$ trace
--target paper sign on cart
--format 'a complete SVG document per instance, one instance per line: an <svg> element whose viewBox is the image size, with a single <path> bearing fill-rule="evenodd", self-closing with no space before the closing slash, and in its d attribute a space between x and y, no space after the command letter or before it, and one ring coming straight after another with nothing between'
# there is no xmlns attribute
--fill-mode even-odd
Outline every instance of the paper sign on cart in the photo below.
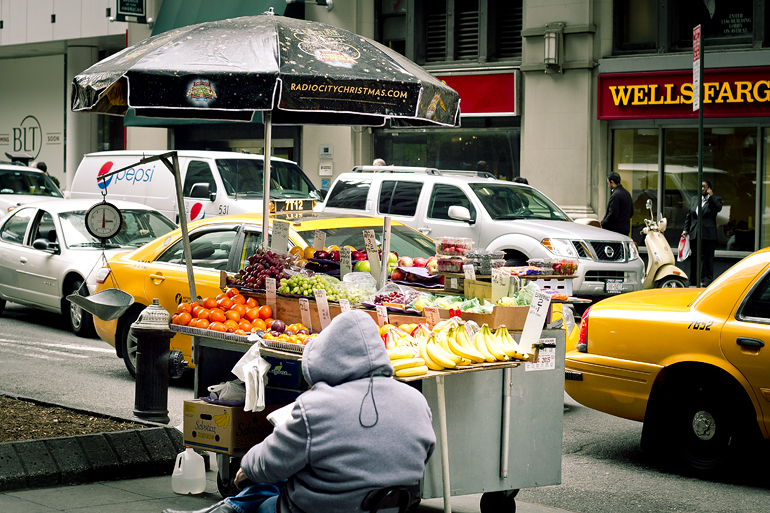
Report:
<svg viewBox="0 0 770 513"><path fill-rule="evenodd" d="M276 279L271 277L265 278L266 296L266 300L269 307L273 310L274 314L277 318L276 303Z"/></svg>
<svg viewBox="0 0 770 513"><path fill-rule="evenodd" d="M341 247L340 250L340 279L344 278L344 276L352 271L352 267L351 256L352 250L348 247Z"/></svg>
<svg viewBox="0 0 770 513"><path fill-rule="evenodd" d="M281 221L275 220L273 224L272 232L270 240L270 247L274 252L285 253L288 247L289 223Z"/></svg>
<svg viewBox="0 0 770 513"><path fill-rule="evenodd" d="M325 329L331 321L331 319L328 302L326 294L326 290L322 289L315 289L314 294L317 305L321 329Z"/></svg>
<svg viewBox="0 0 770 513"><path fill-rule="evenodd" d="M377 314L378 320L378 325L381 327L388 323L388 319L387 308L383 305L376 305L375 309Z"/></svg>
<svg viewBox="0 0 770 513"><path fill-rule="evenodd" d="M525 371L554 370L556 365L556 347L544 347L538 351L538 359L534 362L525 362ZM552 345L556 344L556 338L539 339L540 344Z"/></svg>
<svg viewBox="0 0 770 513"><path fill-rule="evenodd" d="M521 350L530 354L534 353L533 345L539 342L550 306L551 296L539 291L534 294L527 316L519 343Z"/></svg>
<svg viewBox="0 0 770 513"><path fill-rule="evenodd" d="M437 307L424 307L422 312L426 319L427 323L431 329L437 324L440 320L439 312Z"/></svg>
<svg viewBox="0 0 770 513"><path fill-rule="evenodd" d="M299 305L301 314L302 324L309 329L313 328L312 327L312 321L309 302L309 298L299 298Z"/></svg>
<svg viewBox="0 0 770 513"><path fill-rule="evenodd" d="M341 312L342 313L349 311L350 311L350 303L348 299L342 298L340 299L339 300L339 304Z"/></svg>
<svg viewBox="0 0 770 513"><path fill-rule="evenodd" d="M314 234L313 247L315 250L319 251L324 249L325 245L326 233L321 230L315 230Z"/></svg>
<svg viewBox="0 0 770 513"><path fill-rule="evenodd" d="M507 297L509 293L510 283L510 274L498 269L492 269L492 295L491 302L496 303L500 298Z"/></svg>
<svg viewBox="0 0 770 513"><path fill-rule="evenodd" d="M476 278L474 265L463 265L464 276L465 280L475 280Z"/></svg>
<svg viewBox="0 0 770 513"><path fill-rule="evenodd" d="M381 268L381 264L379 256L379 250L377 246L375 233L373 229L362 230L367 254L367 258L370 264L370 271L375 278L375 279L379 280L379 276Z"/></svg>

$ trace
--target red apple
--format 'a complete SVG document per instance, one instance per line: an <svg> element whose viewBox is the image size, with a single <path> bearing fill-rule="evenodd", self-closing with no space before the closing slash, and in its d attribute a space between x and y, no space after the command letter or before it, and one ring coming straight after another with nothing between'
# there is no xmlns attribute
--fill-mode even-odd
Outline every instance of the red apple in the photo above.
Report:
<svg viewBox="0 0 770 513"><path fill-rule="evenodd" d="M336 250L330 252L331 258L333 261L338 262L340 261L340 251Z"/></svg>
<svg viewBox="0 0 770 513"><path fill-rule="evenodd" d="M427 261L425 258L419 257L417 257L413 259L413 266L418 267L426 267Z"/></svg>
<svg viewBox="0 0 770 513"><path fill-rule="evenodd" d="M392 271L391 275L391 279L394 280L404 280L405 278L405 273L399 269L397 268Z"/></svg>
<svg viewBox="0 0 770 513"><path fill-rule="evenodd" d="M412 267L414 266L412 257L406 256L402 256L397 260L397 265L403 267Z"/></svg>
<svg viewBox="0 0 770 513"><path fill-rule="evenodd" d="M365 260L367 259L367 255L366 253L362 251L356 250L351 253L351 259L354 261L358 261Z"/></svg>
<svg viewBox="0 0 770 513"><path fill-rule="evenodd" d="M426 267L428 270L430 274L437 274L438 270L438 260L435 256L430 258L429 258L427 262L426 263Z"/></svg>

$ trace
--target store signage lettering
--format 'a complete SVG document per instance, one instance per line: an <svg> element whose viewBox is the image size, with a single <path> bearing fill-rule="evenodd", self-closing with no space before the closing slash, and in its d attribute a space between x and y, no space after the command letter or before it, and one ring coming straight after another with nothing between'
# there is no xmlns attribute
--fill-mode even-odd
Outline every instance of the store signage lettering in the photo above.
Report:
<svg viewBox="0 0 770 513"><path fill-rule="evenodd" d="M33 158L37 158L40 152L42 145L42 130L40 122L32 115L24 117L19 126L13 127L11 137L12 147L14 152L25 152L33 156Z"/></svg>
<svg viewBox="0 0 770 513"><path fill-rule="evenodd" d="M599 76L598 119L685 118L698 116L697 112L692 112L693 94L692 70L631 74L607 74ZM704 70L704 117L731 117L770 116L770 68Z"/></svg>

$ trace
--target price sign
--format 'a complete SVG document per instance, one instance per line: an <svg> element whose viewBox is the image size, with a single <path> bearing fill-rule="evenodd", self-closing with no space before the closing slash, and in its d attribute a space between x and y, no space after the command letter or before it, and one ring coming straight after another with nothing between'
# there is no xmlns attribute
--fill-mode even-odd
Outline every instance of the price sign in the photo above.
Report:
<svg viewBox="0 0 770 513"><path fill-rule="evenodd" d="M270 247L274 252L281 253L285 253L288 247L289 223L281 221L275 220L273 224L272 233L270 241Z"/></svg>
<svg viewBox="0 0 770 513"><path fill-rule="evenodd" d="M424 307L422 312L425 317L427 322L431 329L440 321L439 311L437 307Z"/></svg>
<svg viewBox="0 0 770 513"><path fill-rule="evenodd" d="M344 278L344 276L352 271L352 266L351 249L347 247L342 247L340 250L340 279Z"/></svg>
<svg viewBox="0 0 770 513"><path fill-rule="evenodd" d="M276 279L270 277L265 279L266 293L266 297L267 303L273 311L277 319L276 302Z"/></svg>
<svg viewBox="0 0 770 513"><path fill-rule="evenodd" d="M379 250L377 244L374 230L369 229L363 231L366 253L367 251L367 258L370 264L370 271L376 279L378 279L381 265L379 257Z"/></svg>
<svg viewBox="0 0 770 513"><path fill-rule="evenodd" d="M309 298L300 298L299 301L300 310L301 314L302 324L310 330L312 327L312 319L310 309Z"/></svg>
<svg viewBox="0 0 770 513"><path fill-rule="evenodd" d="M325 246L326 233L321 230L315 230L313 244L313 248L318 251L322 250Z"/></svg>
<svg viewBox="0 0 770 513"><path fill-rule="evenodd" d="M553 370L556 366L556 347L546 347L541 349L538 354L538 358L536 362L525 362L525 371ZM548 339L541 339L539 343L550 344L556 344L556 338L550 338Z"/></svg>
<svg viewBox="0 0 770 513"><path fill-rule="evenodd" d="M339 300L339 304L341 312L345 312L350 311L350 303L348 299L343 298Z"/></svg>
<svg viewBox="0 0 770 513"><path fill-rule="evenodd" d="M496 303L501 297L508 297L510 285L510 274L498 269L492 269L492 295L491 302Z"/></svg>
<svg viewBox="0 0 770 513"><path fill-rule="evenodd" d="M388 317L387 308L383 305L377 305L375 307L378 319L378 325L381 327L388 323Z"/></svg>
<svg viewBox="0 0 770 513"><path fill-rule="evenodd" d="M463 268L465 280L475 280L476 278L474 265L464 265Z"/></svg>
<svg viewBox="0 0 770 513"><path fill-rule="evenodd" d="M452 277L451 279L450 277L450 288L454 290L456 290L460 287L459 286L457 278Z"/></svg>
<svg viewBox="0 0 770 513"><path fill-rule="evenodd" d="M331 319L327 297L325 289L314 289L314 295L317 305L321 329L325 329L331 321Z"/></svg>
<svg viewBox="0 0 770 513"><path fill-rule="evenodd" d="M522 350L530 354L535 353L532 346L539 341L550 307L551 296L539 291L534 294L524 326L519 344Z"/></svg>

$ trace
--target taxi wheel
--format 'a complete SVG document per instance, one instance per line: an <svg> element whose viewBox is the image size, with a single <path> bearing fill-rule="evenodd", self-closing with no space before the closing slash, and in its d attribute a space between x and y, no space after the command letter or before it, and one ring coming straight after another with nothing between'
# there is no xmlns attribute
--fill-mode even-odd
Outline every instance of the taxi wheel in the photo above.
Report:
<svg viewBox="0 0 770 513"><path fill-rule="evenodd" d="M76 280L70 286L63 302L63 314L74 334L81 337L91 337L95 336L95 331L93 317L90 313L85 311L79 306L66 300L66 296L76 293L83 296L88 296L88 290L84 286L81 291L82 280Z"/></svg>
<svg viewBox="0 0 770 513"><path fill-rule="evenodd" d="M699 474L710 474L717 473L727 468L741 451L741 437L745 437L752 431L747 421L743 390L733 384L706 373L702 383L691 380L680 379L675 387L670 389L664 421L667 425L668 454L674 456L678 463L686 469Z"/></svg>
<svg viewBox="0 0 770 513"><path fill-rule="evenodd" d="M126 367L131 376L135 378L136 374L137 341L130 331L131 326L138 318L142 310L136 309L129 311L123 319L120 336L121 350Z"/></svg>

